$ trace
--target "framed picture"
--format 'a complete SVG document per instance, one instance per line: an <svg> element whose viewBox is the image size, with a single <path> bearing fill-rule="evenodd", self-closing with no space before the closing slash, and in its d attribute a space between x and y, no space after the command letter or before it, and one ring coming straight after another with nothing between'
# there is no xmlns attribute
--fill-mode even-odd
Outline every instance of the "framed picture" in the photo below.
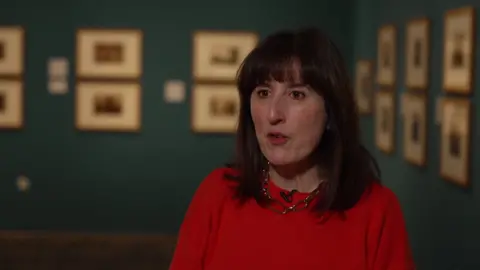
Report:
<svg viewBox="0 0 480 270"><path fill-rule="evenodd" d="M76 65L77 76L82 78L127 79L137 79L141 76L142 70L142 53L143 35L140 30L120 29L81 29L77 31L76 50L77 50Z"/></svg>
<svg viewBox="0 0 480 270"><path fill-rule="evenodd" d="M22 75L24 71L24 31L22 27L16 26L10 27L0 27L0 76L8 76L17 77Z"/></svg>
<svg viewBox="0 0 480 270"><path fill-rule="evenodd" d="M445 92L464 94L470 94L472 91L473 79L473 75L475 36L474 28L475 22L475 15L473 7L467 7L448 11L445 16L444 35L444 49L443 80L443 87Z"/></svg>
<svg viewBox="0 0 480 270"><path fill-rule="evenodd" d="M81 130L94 131L138 132L141 127L141 85L133 83L81 82L77 84L76 91L76 127Z"/></svg>
<svg viewBox="0 0 480 270"><path fill-rule="evenodd" d="M470 128L471 114L471 104L468 99L454 98L444 98L442 102L442 117L441 134L440 175L444 178L462 186L469 186L470 154L470 146L471 132Z"/></svg>
<svg viewBox="0 0 480 270"><path fill-rule="evenodd" d="M430 21L425 18L412 20L407 24L406 35L406 60L405 71L406 87L413 89L427 89L429 82L429 71L430 49Z"/></svg>
<svg viewBox="0 0 480 270"><path fill-rule="evenodd" d="M20 129L23 125L23 86L22 82L14 80L8 80L0 79L0 129Z"/></svg>
<svg viewBox="0 0 480 270"><path fill-rule="evenodd" d="M403 124L403 150L404 158L409 162L415 165L422 166L426 165L427 137L427 122L426 109L427 103L425 95L409 93L404 93L402 98Z"/></svg>
<svg viewBox="0 0 480 270"><path fill-rule="evenodd" d="M378 33L377 56L377 83L382 86L394 86L396 79L396 39L397 31L394 25L385 25L379 29Z"/></svg>
<svg viewBox="0 0 480 270"><path fill-rule="evenodd" d="M382 151L389 154L394 152L395 147L395 100L394 95L396 94L392 91L386 90L376 91L375 104L375 141L378 148Z"/></svg>
<svg viewBox="0 0 480 270"><path fill-rule="evenodd" d="M358 60L356 64L355 92L356 100L358 109L360 114L369 114L372 112L373 100L373 84L374 80L373 75L373 65L372 61L366 60Z"/></svg>
<svg viewBox="0 0 480 270"><path fill-rule="evenodd" d="M237 130L239 112L240 110L240 100L236 85L208 84L194 85L192 96L192 129L194 132L205 133L233 133Z"/></svg>
<svg viewBox="0 0 480 270"><path fill-rule="evenodd" d="M237 71L245 57L254 49L258 42L258 34L251 32L217 32L199 31L194 34L193 41L193 76L196 81L235 81Z"/></svg>

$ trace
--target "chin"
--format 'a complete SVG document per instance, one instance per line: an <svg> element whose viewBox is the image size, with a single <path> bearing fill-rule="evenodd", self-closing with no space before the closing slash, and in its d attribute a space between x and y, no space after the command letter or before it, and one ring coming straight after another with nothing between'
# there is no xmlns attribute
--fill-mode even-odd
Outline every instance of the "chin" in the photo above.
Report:
<svg viewBox="0 0 480 270"><path fill-rule="evenodd" d="M278 161L274 159L270 159L269 161L271 165L278 166L283 166L293 163L285 160L280 160Z"/></svg>
<svg viewBox="0 0 480 270"><path fill-rule="evenodd" d="M280 156L270 155L266 155L267 159L270 163L272 165L278 166L282 166L292 164L297 162L301 160L293 158L292 157Z"/></svg>

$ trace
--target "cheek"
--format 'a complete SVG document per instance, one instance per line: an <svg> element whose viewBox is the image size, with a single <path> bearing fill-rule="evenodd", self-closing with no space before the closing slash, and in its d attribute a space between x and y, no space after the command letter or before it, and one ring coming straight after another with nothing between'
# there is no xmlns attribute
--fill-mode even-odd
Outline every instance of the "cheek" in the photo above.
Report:
<svg viewBox="0 0 480 270"><path fill-rule="evenodd" d="M313 144L319 143L324 132L327 118L324 110L312 109L306 109L301 112L300 111L297 123L302 126L298 126L297 130L302 130L305 135L307 140Z"/></svg>

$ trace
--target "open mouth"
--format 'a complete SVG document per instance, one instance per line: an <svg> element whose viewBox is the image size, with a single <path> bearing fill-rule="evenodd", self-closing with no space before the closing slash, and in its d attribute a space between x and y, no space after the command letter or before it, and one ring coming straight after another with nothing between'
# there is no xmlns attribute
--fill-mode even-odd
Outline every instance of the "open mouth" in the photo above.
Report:
<svg viewBox="0 0 480 270"><path fill-rule="evenodd" d="M268 140L273 144L277 145L286 143L288 141L288 137L282 133L272 132L273 133L268 133L267 136Z"/></svg>
<svg viewBox="0 0 480 270"><path fill-rule="evenodd" d="M267 137L268 136L270 138L287 138L287 136L281 133L276 133L276 132L274 133L268 133Z"/></svg>

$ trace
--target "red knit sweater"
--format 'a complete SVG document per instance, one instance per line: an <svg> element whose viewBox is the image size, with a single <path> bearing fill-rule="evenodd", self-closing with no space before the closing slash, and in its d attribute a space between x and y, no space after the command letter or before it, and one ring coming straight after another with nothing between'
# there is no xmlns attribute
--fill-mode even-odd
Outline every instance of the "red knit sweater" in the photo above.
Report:
<svg viewBox="0 0 480 270"><path fill-rule="evenodd" d="M193 198L180 229L178 242L170 270L279 270L306 269L345 270L414 270L414 265L409 246L407 234L400 206L394 193L385 187L375 184L369 193L365 194L355 207L348 211L344 217L333 216L326 222L322 223L307 210L282 215L261 207L253 200L241 206L232 198L233 192L229 183L222 178L227 169L213 170L200 185ZM269 182L270 195L279 197L280 188ZM307 194L295 193L293 202L303 199Z"/></svg>

